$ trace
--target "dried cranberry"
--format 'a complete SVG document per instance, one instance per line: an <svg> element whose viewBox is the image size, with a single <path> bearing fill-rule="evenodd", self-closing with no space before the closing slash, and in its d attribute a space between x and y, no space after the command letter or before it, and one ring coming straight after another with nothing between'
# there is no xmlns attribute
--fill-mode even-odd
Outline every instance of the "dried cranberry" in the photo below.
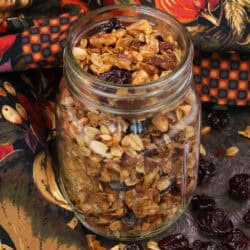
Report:
<svg viewBox="0 0 250 250"><path fill-rule="evenodd" d="M244 201L248 199L250 199L250 175L248 174L240 174L233 176L229 181L229 192L230 196L236 200Z"/></svg>
<svg viewBox="0 0 250 250"><path fill-rule="evenodd" d="M197 218L197 222L198 226L202 233L203 233L210 236L222 236L226 234L232 230L233 228L233 223L223 209L212 209L214 210L204 212L199 214Z"/></svg>
<svg viewBox="0 0 250 250"><path fill-rule="evenodd" d="M250 247L250 238L245 235L240 229L237 228L233 230L224 238L223 243L224 245L229 247L230 250L245 250L250 249L247 247Z"/></svg>
<svg viewBox="0 0 250 250"><path fill-rule="evenodd" d="M250 208L247 213L243 216L243 220L245 223L246 224L249 226L250 226Z"/></svg>
<svg viewBox="0 0 250 250"><path fill-rule="evenodd" d="M199 162L198 175L198 185L200 185L209 181L209 179L215 175L215 167L214 163L209 161L202 158L201 158Z"/></svg>
<svg viewBox="0 0 250 250"><path fill-rule="evenodd" d="M192 250L229 250L228 247L224 246L220 244L219 245L214 242L203 242L199 240L197 240L193 242Z"/></svg>
<svg viewBox="0 0 250 250"><path fill-rule="evenodd" d="M124 29L125 27L120 21L120 20L116 18L113 18L111 19L107 22L97 27L96 32L100 32L111 33L113 29Z"/></svg>
<svg viewBox="0 0 250 250"><path fill-rule="evenodd" d="M132 40L130 44L131 47L137 49L141 46L145 45L145 42L142 42L138 40Z"/></svg>
<svg viewBox="0 0 250 250"><path fill-rule="evenodd" d="M99 76L99 79L110 82L118 84L129 84L131 81L131 72L127 70L123 69L114 68L109 71L104 73Z"/></svg>
<svg viewBox="0 0 250 250"><path fill-rule="evenodd" d="M215 110L211 112L210 112L207 117L207 124L213 128L214 129L219 129L225 127L228 123L228 116L226 112L224 111L219 110Z"/></svg>
<svg viewBox="0 0 250 250"><path fill-rule="evenodd" d="M143 249L142 245L134 243L133 244L129 244L123 249L126 250L143 250Z"/></svg>
<svg viewBox="0 0 250 250"><path fill-rule="evenodd" d="M168 53L168 57L166 58L162 58L158 56L154 56L150 58L149 57L148 63L152 64L162 69L167 70L172 69L176 67L177 61L176 56L172 53Z"/></svg>
<svg viewBox="0 0 250 250"><path fill-rule="evenodd" d="M159 46L160 51L173 50L174 48L174 44L173 43L165 42L161 42L160 41Z"/></svg>
<svg viewBox="0 0 250 250"><path fill-rule="evenodd" d="M197 195L193 196L192 200L191 201L191 205L193 210L195 211L199 211L210 210L214 209L215 204L215 200L211 197L206 195L201 194L203 195Z"/></svg>
<svg viewBox="0 0 250 250"><path fill-rule="evenodd" d="M170 235L164 238L158 242L158 245L161 250L174 250L189 249L189 243L187 239L186 239L184 235L180 234L172 234L174 235Z"/></svg>

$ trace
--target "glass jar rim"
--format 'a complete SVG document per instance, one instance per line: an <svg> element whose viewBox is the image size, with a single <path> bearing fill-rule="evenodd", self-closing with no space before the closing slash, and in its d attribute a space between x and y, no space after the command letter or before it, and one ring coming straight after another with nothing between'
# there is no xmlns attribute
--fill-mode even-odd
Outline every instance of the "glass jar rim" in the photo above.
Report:
<svg viewBox="0 0 250 250"><path fill-rule="evenodd" d="M64 52L64 61L66 61L66 57L74 67L70 69L74 71L78 77L79 77L89 81L89 82L93 82L103 88L107 87L116 89L125 88L129 90L138 90L146 88L156 87L164 82L168 84L170 88L174 82L174 79L178 78L178 76L182 75L186 68L185 65L189 62L189 58L191 59L193 55L193 48L191 39L190 35L183 25L174 17L161 10L153 8L146 6L131 4L124 4L120 5L113 5L100 8L89 12L78 20L73 26L69 34L68 40L67 40ZM159 13L167 18L171 21L171 25L175 25L181 33L185 42L185 52L179 65L175 68L167 75L155 80L145 83L138 85L128 84L120 85L122 84L112 83L107 81L101 80L96 76L83 70L80 66L76 61L73 55L72 50L72 38L78 26L81 24L82 20L89 19L101 13L118 9L127 9L129 8L133 8L142 12L147 13L154 11Z"/></svg>

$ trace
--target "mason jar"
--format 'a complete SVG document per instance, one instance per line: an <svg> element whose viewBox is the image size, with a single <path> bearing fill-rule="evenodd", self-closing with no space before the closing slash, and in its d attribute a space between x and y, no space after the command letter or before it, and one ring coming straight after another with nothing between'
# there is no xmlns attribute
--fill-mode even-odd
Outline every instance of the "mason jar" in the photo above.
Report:
<svg viewBox="0 0 250 250"><path fill-rule="evenodd" d="M70 204L77 217L86 228L100 235L125 241L144 239L160 233L176 221L186 208L196 186L200 136L200 107L193 84L192 62L193 58L193 47L189 36L181 24L172 17L158 10L142 6L134 6L128 5L102 8L88 14L80 20L70 33L64 55L64 80L60 86L57 104L57 148L59 163L59 175L58 180L60 188L65 198ZM122 85L102 81L95 76L83 71L73 57L72 48L77 45L82 37L92 34L96 27L106 22L112 17L116 17L126 25L142 19L148 20L151 24L172 32L174 37L182 49L182 59L179 65L170 73L164 77L146 84L137 85L127 84Z"/></svg>

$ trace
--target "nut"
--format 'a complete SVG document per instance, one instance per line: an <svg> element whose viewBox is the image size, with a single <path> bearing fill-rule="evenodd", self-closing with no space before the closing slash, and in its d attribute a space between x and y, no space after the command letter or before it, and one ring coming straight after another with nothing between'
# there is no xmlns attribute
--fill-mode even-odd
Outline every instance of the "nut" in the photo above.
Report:
<svg viewBox="0 0 250 250"><path fill-rule="evenodd" d="M200 155L203 157L207 156L206 155L206 151L203 145L201 143L200 145Z"/></svg>
<svg viewBox="0 0 250 250"><path fill-rule="evenodd" d="M126 246L127 245L125 245L121 243L111 248L110 250L124 250Z"/></svg>
<svg viewBox="0 0 250 250"><path fill-rule="evenodd" d="M147 243L147 248L151 250L160 250L160 249L157 242L153 241L154 240L149 240Z"/></svg>
<svg viewBox="0 0 250 250"><path fill-rule="evenodd" d="M201 130L201 135L206 135L210 133L211 131L211 127L209 126L205 126L207 127L203 127Z"/></svg>
<svg viewBox="0 0 250 250"><path fill-rule="evenodd" d="M141 70L134 72L132 75L132 84L136 84L134 85L146 83L150 81L150 80L149 76L147 72L143 70Z"/></svg>
<svg viewBox="0 0 250 250"><path fill-rule="evenodd" d="M121 144L124 146L129 146L133 149L137 151L140 151L144 149L144 147L141 139L138 135L134 134L130 134L126 136L122 139Z"/></svg>
<svg viewBox="0 0 250 250"><path fill-rule="evenodd" d="M153 125L160 131L162 132L166 132L168 129L168 121L166 117L164 116L157 116L153 118L152 121Z"/></svg>
<svg viewBox="0 0 250 250"><path fill-rule="evenodd" d="M100 132L99 130L93 127L89 126L85 126L84 128L84 132L86 135L87 136L92 139L94 139Z"/></svg>
<svg viewBox="0 0 250 250"><path fill-rule="evenodd" d="M171 184L170 180L168 176L164 176L160 178L157 184L157 189L161 192L169 188Z"/></svg>
<svg viewBox="0 0 250 250"><path fill-rule="evenodd" d="M106 155L108 148L105 144L98 141L92 141L90 144L90 149L97 154L101 155L102 156L106 156Z"/></svg>
<svg viewBox="0 0 250 250"><path fill-rule="evenodd" d="M88 58L88 55L87 50L79 47L75 47L72 49L72 53L74 57L75 57L78 62L81 61L82 61Z"/></svg>
<svg viewBox="0 0 250 250"><path fill-rule="evenodd" d="M239 134L245 137L250 139L250 126L248 126L244 129L246 130L240 131L238 131L238 135Z"/></svg>
<svg viewBox="0 0 250 250"><path fill-rule="evenodd" d="M134 23L128 26L127 25L127 29L128 33L132 35L137 34L137 32L140 32L146 34L150 34L152 31L152 27L148 21L146 20L141 20L139 21Z"/></svg>
<svg viewBox="0 0 250 250"><path fill-rule="evenodd" d="M238 147L234 146L227 148L226 151L225 155L231 157L235 156L239 151Z"/></svg>
<svg viewBox="0 0 250 250"><path fill-rule="evenodd" d="M89 234L87 235L86 236L87 242L89 250L107 250L107 249L101 246L100 241L96 240L96 236L94 235Z"/></svg>

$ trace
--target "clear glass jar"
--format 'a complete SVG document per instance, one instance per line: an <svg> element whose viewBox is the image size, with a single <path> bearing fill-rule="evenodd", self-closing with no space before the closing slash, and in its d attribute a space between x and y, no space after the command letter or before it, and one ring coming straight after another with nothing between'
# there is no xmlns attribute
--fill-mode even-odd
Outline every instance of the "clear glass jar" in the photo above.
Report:
<svg viewBox="0 0 250 250"><path fill-rule="evenodd" d="M73 210L85 227L100 235L121 240L134 240L148 238L166 229L182 214L189 202L196 185L200 134L200 108L192 81L192 70L193 48L189 37L185 29L174 19L161 11L141 6L130 6L114 6L100 9L87 15L81 19L71 32L66 47L64 55L64 81L60 87L57 109L57 146L59 162L59 183L62 193L72 206ZM82 36L87 36L94 28L113 17L118 17L123 23L131 23L143 18L158 26L163 30L171 30L183 50L182 62L167 76L148 84L138 85L119 85L105 82L83 71L73 58L72 49L78 43Z"/></svg>

